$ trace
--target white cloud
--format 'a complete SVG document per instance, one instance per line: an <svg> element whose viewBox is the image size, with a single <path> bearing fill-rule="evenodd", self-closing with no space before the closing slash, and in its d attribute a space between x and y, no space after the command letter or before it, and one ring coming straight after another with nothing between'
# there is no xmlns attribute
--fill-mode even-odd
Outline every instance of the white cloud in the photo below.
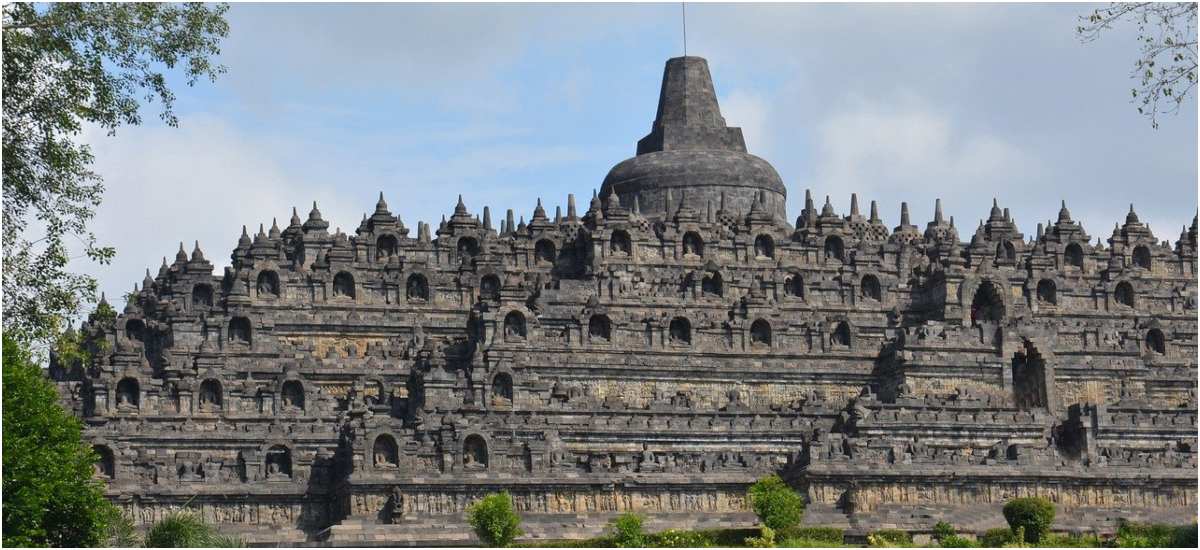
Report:
<svg viewBox="0 0 1200 550"><path fill-rule="evenodd" d="M833 113L820 123L814 134L815 147L812 189L817 195L830 194L840 212L844 208L850 192L857 192L865 202L876 198L884 208L893 208L902 201L912 201L914 196L941 197L947 205L947 214L978 214L978 203L991 200L992 193L1012 194L1014 190L1037 180L1038 161L1018 145L986 132L956 125L950 115L911 100L885 102L858 100L845 110ZM927 213L932 215L932 204L910 204L916 224Z"/></svg>
<svg viewBox="0 0 1200 550"><path fill-rule="evenodd" d="M243 224L252 234L276 217L281 228L287 226L293 205L306 220L314 199L331 227L353 234L363 214L374 208L376 190L383 190L393 212L402 216L414 236L418 219L436 224L442 215L452 212L456 195L462 193L472 212L479 213L484 205L492 205L496 217L508 206L524 214L532 210L534 197L541 192L534 181L502 181L510 174L583 160L586 153L563 145L476 144L451 156L383 149L372 153L387 160L359 158L364 152L353 144L327 145L283 137L250 135L217 116L189 116L179 128L152 126L122 128L113 138L98 130L86 132L84 140L92 146L96 159L95 170L104 177L106 190L93 224L99 243L117 248L117 257L111 265L99 266L81 259L71 268L94 274L109 297L119 297L141 281L147 267L155 274L163 256L171 263L181 240L189 255L196 240L219 275L227 264ZM444 130L444 138L452 140L494 139L495 130L483 127ZM546 197L549 211L566 197ZM504 132L499 141L512 140L511 132Z"/></svg>
<svg viewBox="0 0 1200 550"><path fill-rule="evenodd" d="M272 215L278 217L281 228L287 225L292 205L299 205L301 217L306 219L312 200L318 200L324 218L345 224L355 222L355 209L326 182L299 181L289 176L267 147L241 136L220 119L200 116L190 118L178 129L155 126L125 128L112 138L99 131L90 131L84 136L96 155L96 171L105 178L105 194L93 226L100 242L117 248L117 258L111 265L85 269L96 274L108 296L120 296L141 279L147 266L154 275L164 255L170 263L181 240L190 254L194 240L199 242L206 258L214 264L218 275L227 264L243 223L253 233L261 222L270 225Z"/></svg>

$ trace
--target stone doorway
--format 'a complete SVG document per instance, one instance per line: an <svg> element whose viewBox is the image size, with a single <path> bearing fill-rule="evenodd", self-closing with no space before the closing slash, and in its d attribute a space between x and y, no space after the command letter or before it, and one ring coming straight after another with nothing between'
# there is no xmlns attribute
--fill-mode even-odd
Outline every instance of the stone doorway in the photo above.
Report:
<svg viewBox="0 0 1200 550"><path fill-rule="evenodd" d="M1012 362L1012 383L1015 405L1020 409L1025 410L1048 407L1046 364L1042 355L1032 343L1026 341L1021 349L1015 353Z"/></svg>

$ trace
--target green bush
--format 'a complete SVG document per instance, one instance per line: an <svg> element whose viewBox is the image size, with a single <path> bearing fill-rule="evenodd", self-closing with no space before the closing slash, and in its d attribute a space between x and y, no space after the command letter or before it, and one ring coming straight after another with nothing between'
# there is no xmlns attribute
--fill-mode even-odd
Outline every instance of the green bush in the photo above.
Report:
<svg viewBox="0 0 1200 550"><path fill-rule="evenodd" d="M776 531L783 531L800 523L804 509L803 498L776 474L759 480L749 488L748 495L752 507L762 524Z"/></svg>
<svg viewBox="0 0 1200 550"><path fill-rule="evenodd" d="M81 440L81 423L61 407L56 389L19 343L6 334L3 338L2 380L3 384L3 546L49 546L64 547L95 546L104 543L108 529L107 520L113 516L112 505L103 497L103 484L93 479L93 464L98 459L91 447Z"/></svg>
<svg viewBox="0 0 1200 550"><path fill-rule="evenodd" d="M911 535L905 531L897 529L883 529L872 532L868 536L868 544L872 547L901 547L912 546L913 543Z"/></svg>
<svg viewBox="0 0 1200 550"><path fill-rule="evenodd" d="M1053 503L1046 499L1038 497L1026 497L1012 500L1005 504L1003 511L1004 516L1010 527L1015 532L1019 527L1024 527L1024 542L1036 543L1047 533L1055 517L1055 508Z"/></svg>
<svg viewBox="0 0 1200 550"><path fill-rule="evenodd" d="M667 530L646 537L647 546L663 548L686 548L714 546L713 542L710 537L701 532L672 529Z"/></svg>
<svg viewBox="0 0 1200 550"><path fill-rule="evenodd" d="M793 538L789 537L781 540L778 544L779 547L788 548L837 548L850 546L843 543L836 543L831 541L805 538Z"/></svg>
<svg viewBox="0 0 1200 550"><path fill-rule="evenodd" d="M236 547L243 546L242 541L235 537L220 535L196 513L187 511L179 511L170 513L150 527L145 538L145 546L159 548Z"/></svg>
<svg viewBox="0 0 1200 550"><path fill-rule="evenodd" d="M1025 548L1032 547L1033 543L1026 542L1025 527L1023 526L1018 526L1012 532L1012 537L1009 542L1003 545L1004 548Z"/></svg>
<svg viewBox="0 0 1200 550"><path fill-rule="evenodd" d="M106 514L105 522L107 526L104 545L110 547L133 547L142 545L141 537L134 523L132 516L123 510L115 506L110 506Z"/></svg>
<svg viewBox="0 0 1200 550"><path fill-rule="evenodd" d="M611 524L613 532L612 536L617 547L625 548L635 548L644 546L643 523L643 518L635 513L627 512L619 516L612 520Z"/></svg>
<svg viewBox="0 0 1200 550"><path fill-rule="evenodd" d="M767 526L762 526L759 536L746 537L745 541L745 545L754 548L773 548L776 544L776 535L774 530Z"/></svg>
<svg viewBox="0 0 1200 550"><path fill-rule="evenodd" d="M972 548L981 546L978 542L956 534L950 534L938 539L939 546L943 548Z"/></svg>
<svg viewBox="0 0 1200 550"><path fill-rule="evenodd" d="M782 538L789 539L804 539L812 541L822 541L840 545L844 543L844 533L842 529L831 527L801 527L797 526L783 531L777 534Z"/></svg>
<svg viewBox="0 0 1200 550"><path fill-rule="evenodd" d="M1103 542L1095 535L1074 535L1049 533L1044 535L1038 546L1043 547L1066 548L1079 548L1100 547L1104 546Z"/></svg>
<svg viewBox="0 0 1200 550"><path fill-rule="evenodd" d="M952 525L944 521L940 521L932 528L932 538L939 541L947 537L955 536L956 532Z"/></svg>
<svg viewBox="0 0 1200 550"><path fill-rule="evenodd" d="M1119 547L1158 547L1195 548L1197 540L1197 528L1196 524L1185 526L1172 526L1160 524L1145 524L1122 521L1118 528L1116 539Z"/></svg>
<svg viewBox="0 0 1200 550"><path fill-rule="evenodd" d="M984 547L989 547L994 548L1001 547L1013 541L1014 536L1011 528L994 528L986 531L979 539L980 545Z"/></svg>
<svg viewBox="0 0 1200 550"><path fill-rule="evenodd" d="M514 539L522 534L520 527L521 518L513 509L510 495L506 492L488 494L482 499L470 505L467 510L467 520L480 540L489 546L496 547L508 546Z"/></svg>

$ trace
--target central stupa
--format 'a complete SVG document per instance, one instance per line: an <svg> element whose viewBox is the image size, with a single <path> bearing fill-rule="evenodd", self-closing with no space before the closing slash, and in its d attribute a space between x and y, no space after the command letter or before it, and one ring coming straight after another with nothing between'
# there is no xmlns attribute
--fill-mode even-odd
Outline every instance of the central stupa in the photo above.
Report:
<svg viewBox="0 0 1200 550"><path fill-rule="evenodd" d="M650 218L672 218L682 206L703 214L710 209L732 215L747 214L755 201L761 200L764 210L779 220L785 219L786 190L776 170L765 160L747 152L741 129L728 126L721 114L707 63L704 58L690 56L668 59L664 72L656 117L650 133L638 142L636 156L617 164L605 178L600 195L606 202L614 192L624 206L632 206L636 202L641 214Z"/></svg>

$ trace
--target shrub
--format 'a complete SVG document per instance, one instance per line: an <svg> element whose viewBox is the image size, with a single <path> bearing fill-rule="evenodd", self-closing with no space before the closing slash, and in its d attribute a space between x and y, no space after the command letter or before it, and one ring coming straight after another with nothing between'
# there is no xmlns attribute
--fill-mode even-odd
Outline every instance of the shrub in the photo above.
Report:
<svg viewBox="0 0 1200 550"><path fill-rule="evenodd" d="M1012 537L1009 542L1008 542L1001 546L1004 548L1027 548L1032 546L1032 544L1025 541L1025 527L1021 526L1012 531Z"/></svg>
<svg viewBox="0 0 1200 550"><path fill-rule="evenodd" d="M666 548L688 548L712 546L713 544L710 538L699 532L673 529L668 530L646 537L647 546Z"/></svg>
<svg viewBox="0 0 1200 550"><path fill-rule="evenodd" d="M831 527L794 527L779 533L779 536L790 539L802 539L812 541L821 541L839 545L844 543L844 533L842 529Z"/></svg>
<svg viewBox="0 0 1200 550"><path fill-rule="evenodd" d="M179 511L168 514L152 526L147 532L144 543L148 547L181 548L212 547L242 547L242 541L235 537L220 535L196 513L187 511Z"/></svg>
<svg viewBox="0 0 1200 550"><path fill-rule="evenodd" d="M107 524L107 529L105 537L105 546L112 547L130 547L141 546L142 542L132 516L123 510L115 506L110 506L107 511L105 520Z"/></svg>
<svg viewBox="0 0 1200 550"><path fill-rule="evenodd" d="M911 546L913 542L911 536L908 532L897 529L883 529L872 532L868 536L868 544L872 547L900 547Z"/></svg>
<svg viewBox="0 0 1200 550"><path fill-rule="evenodd" d="M508 546L514 539L522 534L520 527L521 518L513 509L510 495L506 492L490 494L469 506L467 510L467 520L480 540L489 546L496 547Z"/></svg>
<svg viewBox="0 0 1200 550"><path fill-rule="evenodd" d="M103 497L103 484L93 479L93 465L97 458L95 451L81 440L81 423L59 405L59 396L53 384L44 376L40 367L31 360L28 351L6 333L3 337L2 385L3 389L3 546L53 546L60 547L95 546L103 543L107 530L106 520L112 517L112 505Z"/></svg>
<svg viewBox="0 0 1200 550"><path fill-rule="evenodd" d="M951 534L938 539L939 546L943 548L970 548L979 547L980 543L956 534Z"/></svg>
<svg viewBox="0 0 1200 550"><path fill-rule="evenodd" d="M986 547L1001 547L1011 542L1014 537L1012 530L1008 528L995 528L987 530L979 540L981 546Z"/></svg>
<svg viewBox="0 0 1200 550"><path fill-rule="evenodd" d="M744 544L746 538L753 537L761 534L761 528L739 529L709 529L693 531L697 537L697 542L703 546L712 546L725 547L740 546Z"/></svg>
<svg viewBox="0 0 1200 550"><path fill-rule="evenodd" d="M757 537L749 537L745 539L745 545L754 548L772 548L776 546L775 535L775 531L766 525L761 528L761 534Z"/></svg>
<svg viewBox="0 0 1200 550"><path fill-rule="evenodd" d="M847 545L843 543L835 543L830 541L805 538L784 538L779 544L780 547L789 548L829 548L846 547Z"/></svg>
<svg viewBox="0 0 1200 550"><path fill-rule="evenodd" d="M1011 529L1015 532L1019 527L1024 527L1024 542L1038 542L1043 535L1047 533L1055 517L1055 508L1052 502L1046 499L1038 497L1025 497L1009 501L1003 508L1003 513Z"/></svg>
<svg viewBox="0 0 1200 550"><path fill-rule="evenodd" d="M616 546L626 548L634 548L644 546L643 525L643 518L635 513L627 512L615 518L611 523L613 531L613 538Z"/></svg>
<svg viewBox="0 0 1200 550"><path fill-rule="evenodd" d="M950 524L944 521L940 521L932 528L932 537L936 540L940 541L945 538L953 536L956 534L954 527Z"/></svg>
<svg viewBox="0 0 1200 550"><path fill-rule="evenodd" d="M1079 535L1057 534L1050 533L1045 535L1037 546L1044 547L1067 548L1104 547L1103 542L1095 535Z"/></svg>
<svg viewBox="0 0 1200 550"><path fill-rule="evenodd" d="M759 480L749 488L748 495L752 507L762 524L776 531L782 531L799 524L803 514L804 506L802 497L789 486L777 475L772 475Z"/></svg>
<svg viewBox="0 0 1200 550"><path fill-rule="evenodd" d="M1197 528L1195 524L1187 526L1171 526L1160 524L1145 524L1121 521L1116 536L1119 547L1161 547L1196 548Z"/></svg>

